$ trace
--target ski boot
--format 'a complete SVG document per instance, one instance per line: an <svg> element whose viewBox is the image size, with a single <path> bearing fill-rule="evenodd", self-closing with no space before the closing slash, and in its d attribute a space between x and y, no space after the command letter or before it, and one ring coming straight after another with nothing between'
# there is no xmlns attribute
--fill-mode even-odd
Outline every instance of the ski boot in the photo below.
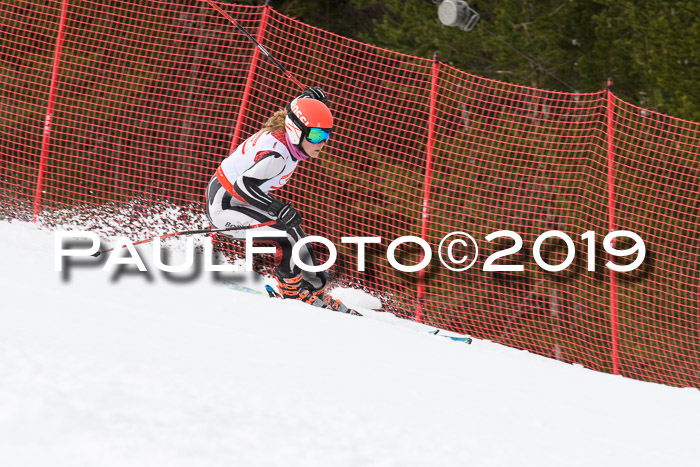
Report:
<svg viewBox="0 0 700 467"><path fill-rule="evenodd" d="M299 300L311 305L343 313L360 316L362 315L354 310L350 309L339 300L334 299L329 295L325 294L325 285L319 288L315 288L312 284L302 279L301 273L283 271L275 267L274 272L278 285L279 292L282 298Z"/></svg>
<svg viewBox="0 0 700 467"><path fill-rule="evenodd" d="M339 312L353 315L362 316L361 314L354 310L350 309L339 300L335 299L330 295L325 293L326 285L316 289L313 285L306 281L302 281L301 290L299 294L300 300L315 306Z"/></svg>
<svg viewBox="0 0 700 467"><path fill-rule="evenodd" d="M283 271L277 268L274 268L274 276L277 282L280 295L285 299L300 299L300 293L303 279L300 273Z"/></svg>

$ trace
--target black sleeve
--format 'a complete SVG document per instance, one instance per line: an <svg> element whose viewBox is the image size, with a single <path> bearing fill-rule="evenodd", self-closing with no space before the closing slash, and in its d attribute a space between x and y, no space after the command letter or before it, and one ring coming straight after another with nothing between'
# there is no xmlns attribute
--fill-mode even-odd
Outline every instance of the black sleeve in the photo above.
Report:
<svg viewBox="0 0 700 467"><path fill-rule="evenodd" d="M235 191L238 196L253 206L262 209L266 211L270 205L276 198L260 189L260 185L266 182L282 173L286 165L282 155L273 151L271 151L263 154L253 166L236 179L233 185Z"/></svg>

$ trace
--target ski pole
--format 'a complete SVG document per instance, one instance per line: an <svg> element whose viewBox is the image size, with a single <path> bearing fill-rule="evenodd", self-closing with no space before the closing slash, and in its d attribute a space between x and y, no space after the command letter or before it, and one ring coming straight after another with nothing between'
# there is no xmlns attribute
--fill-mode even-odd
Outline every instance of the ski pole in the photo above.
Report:
<svg viewBox="0 0 700 467"><path fill-rule="evenodd" d="M207 233L215 233L236 230L245 230L258 228L273 225L277 222L273 220L267 222L245 226L240 226L221 229L208 229L192 230L173 232L166 234L156 236L131 243L133 245L137 245L150 242L158 238L162 239L167 238L185 235L189 235ZM95 253L91 256L97 257L104 253L114 250L116 248L111 248L102 250Z"/></svg>
<svg viewBox="0 0 700 467"><path fill-rule="evenodd" d="M276 59L272 55L267 49L263 46L241 25L216 4L213 0L204 0L208 3L228 20L254 44L267 58L270 63L276 67L289 79L298 86L301 90L305 89L304 85L299 81Z"/></svg>

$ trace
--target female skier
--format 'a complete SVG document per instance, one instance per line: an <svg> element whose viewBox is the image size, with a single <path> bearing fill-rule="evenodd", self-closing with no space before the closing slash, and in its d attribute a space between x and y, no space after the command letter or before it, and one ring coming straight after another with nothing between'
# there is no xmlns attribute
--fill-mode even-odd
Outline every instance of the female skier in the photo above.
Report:
<svg viewBox="0 0 700 467"><path fill-rule="evenodd" d="M281 201L270 193L284 186L292 175L299 161L318 157L329 138L333 124L331 112L326 105L327 96L319 86L306 90L283 109L278 111L268 120L260 131L250 137L240 145L222 162L207 187L207 215L212 226L218 229L262 223L275 220L276 224L260 228L258 232L286 232L286 237L258 237L262 241L276 242L282 250L282 260L274 271L281 295L285 298L297 299L318 306L347 313L356 313L325 293L326 279L324 272L312 273L302 271L292 260L292 248L305 234L301 227L302 219L300 213L290 204ZM299 257L307 264L317 265L311 244L307 244L302 249ZM225 233L236 239L245 239L245 230L232 230Z"/></svg>

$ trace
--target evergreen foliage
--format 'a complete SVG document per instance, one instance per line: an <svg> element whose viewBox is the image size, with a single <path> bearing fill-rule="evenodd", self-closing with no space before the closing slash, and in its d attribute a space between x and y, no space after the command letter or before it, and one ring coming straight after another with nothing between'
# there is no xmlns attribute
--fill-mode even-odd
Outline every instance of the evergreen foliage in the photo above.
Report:
<svg viewBox="0 0 700 467"><path fill-rule="evenodd" d="M637 105L694 121L700 121L700 92L697 85L700 80L700 2L693 0L651 0L644 2L628 0L470 0L469 5L481 14L481 21L472 32L442 26L437 17L438 2L426 0L278 0L270 3L281 13L294 16L309 24L349 37L408 54L427 57L438 51L443 62L480 76L549 90L591 92L604 88L608 76L614 76L617 96Z"/></svg>

